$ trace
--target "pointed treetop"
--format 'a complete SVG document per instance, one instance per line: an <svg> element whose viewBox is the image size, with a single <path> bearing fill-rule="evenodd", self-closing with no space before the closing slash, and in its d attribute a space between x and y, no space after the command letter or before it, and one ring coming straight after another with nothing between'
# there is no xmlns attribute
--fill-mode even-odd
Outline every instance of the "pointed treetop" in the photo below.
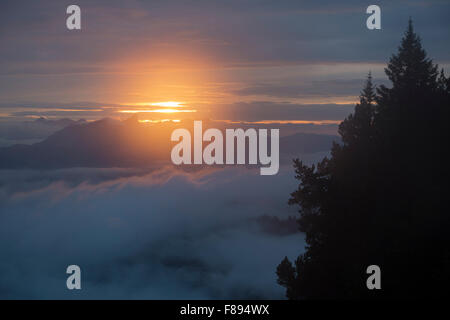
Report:
<svg viewBox="0 0 450 320"><path fill-rule="evenodd" d="M360 95L360 104L373 104L371 103L375 101L375 89L372 82L372 76L370 71L369 71L365 86L362 91Z"/></svg>
<svg viewBox="0 0 450 320"><path fill-rule="evenodd" d="M422 49L421 41L420 37L414 32L413 22L410 16L408 22L408 27L406 31L402 40L401 47L400 45L399 51L401 50L414 48L417 49Z"/></svg>
<svg viewBox="0 0 450 320"><path fill-rule="evenodd" d="M423 85L428 86L435 84L438 73L437 68L433 63L431 59L428 58L426 53L422 46L420 37L414 32L412 19L410 18L408 22L408 27L406 31L396 54L392 56L388 65L385 71L387 75L395 87L414 87Z"/></svg>

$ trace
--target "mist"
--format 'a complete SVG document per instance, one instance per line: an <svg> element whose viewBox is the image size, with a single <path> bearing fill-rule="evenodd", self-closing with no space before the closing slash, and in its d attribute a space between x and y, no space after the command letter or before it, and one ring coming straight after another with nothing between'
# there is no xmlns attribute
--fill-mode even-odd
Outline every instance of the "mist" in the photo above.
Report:
<svg viewBox="0 0 450 320"><path fill-rule="evenodd" d="M304 249L304 236L294 229L278 230L263 227L261 217L275 217L281 221L296 214L295 209L286 205L289 194L296 186L291 167L284 166L276 176L260 176L258 170L240 168L206 169L188 173L171 166L148 172L135 169L86 169L80 168L42 171L34 170L2 170L0 185L0 297L11 299L21 298L34 299L94 299L260 299L284 299L284 291L277 284L274 270L284 255L293 258ZM65 269L72 264L80 265L82 275L82 290L67 291Z"/></svg>

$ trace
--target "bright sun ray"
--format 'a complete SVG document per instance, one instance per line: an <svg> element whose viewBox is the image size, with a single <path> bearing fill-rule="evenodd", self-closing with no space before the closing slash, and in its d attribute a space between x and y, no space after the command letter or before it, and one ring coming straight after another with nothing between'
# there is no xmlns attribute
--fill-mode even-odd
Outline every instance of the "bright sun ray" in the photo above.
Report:
<svg viewBox="0 0 450 320"><path fill-rule="evenodd" d="M138 109L140 108L132 109L120 110L119 113L133 113L131 114L140 113L179 113L177 112L190 113L197 112L197 110L193 110L179 109L178 108L185 108L184 102L172 101L166 101L164 102L148 102L136 103L124 104L133 107L163 107L156 109Z"/></svg>
<svg viewBox="0 0 450 320"><path fill-rule="evenodd" d="M123 113L182 113L180 112L187 113L193 113L198 111L196 110L182 110L166 108L167 109L146 109L126 110L121 110L118 112Z"/></svg>
<svg viewBox="0 0 450 320"><path fill-rule="evenodd" d="M179 107L183 107L183 102L169 101L167 102L160 102L150 103L151 106L170 107L174 108Z"/></svg>
<svg viewBox="0 0 450 320"><path fill-rule="evenodd" d="M171 101L168 101L164 102L150 102L130 103L126 103L122 105L137 106L156 106L163 107L178 108L185 107L184 102Z"/></svg>
<svg viewBox="0 0 450 320"><path fill-rule="evenodd" d="M182 121L179 119L165 119L157 120L149 119L145 119L143 120L138 120L138 122L143 123L160 123L171 122L178 123Z"/></svg>

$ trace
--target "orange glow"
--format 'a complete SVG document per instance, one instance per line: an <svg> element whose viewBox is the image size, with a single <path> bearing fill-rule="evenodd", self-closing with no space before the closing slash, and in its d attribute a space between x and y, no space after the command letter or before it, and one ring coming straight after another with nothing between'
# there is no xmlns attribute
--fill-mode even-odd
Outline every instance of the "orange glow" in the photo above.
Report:
<svg viewBox="0 0 450 320"><path fill-rule="evenodd" d="M184 110L172 109L169 108L165 109L145 109L125 110L121 110L118 112L123 113L177 113L181 112L186 113L193 113L198 111L196 110Z"/></svg>
<svg viewBox="0 0 450 320"><path fill-rule="evenodd" d="M129 103L124 103L121 105L136 106L152 106L167 107L176 108L181 107L185 107L184 102L171 101L167 101L165 102L149 102Z"/></svg>
<svg viewBox="0 0 450 320"><path fill-rule="evenodd" d="M112 91L115 97L109 99L118 101L123 105L127 104L127 108L140 107L157 107L180 108L186 107L185 103L196 103L208 100L210 95L214 96L209 87L212 80L215 80L216 76L211 70L216 68L216 64L208 52L190 42L180 44L177 38L164 38L164 45L159 45L152 47L150 55L148 48L152 41L129 49L120 59L115 58L112 63L115 71L119 73L120 81L111 82Z"/></svg>
<svg viewBox="0 0 450 320"><path fill-rule="evenodd" d="M141 123L158 123L171 122L169 121L176 123L178 123L182 120L176 119L165 119L157 120L146 119L142 120L137 120Z"/></svg>
<svg viewBox="0 0 450 320"><path fill-rule="evenodd" d="M183 103L181 102L171 101L167 101L169 102L161 102L151 103L149 104L153 106L168 107L183 107Z"/></svg>

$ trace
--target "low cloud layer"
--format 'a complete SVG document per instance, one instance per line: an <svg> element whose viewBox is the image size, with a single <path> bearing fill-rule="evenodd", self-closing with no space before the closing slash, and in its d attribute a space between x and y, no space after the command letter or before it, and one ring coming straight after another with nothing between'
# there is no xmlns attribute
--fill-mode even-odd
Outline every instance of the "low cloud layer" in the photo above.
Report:
<svg viewBox="0 0 450 320"><path fill-rule="evenodd" d="M5 298L151 298L157 299L172 298L284 298L284 290L276 284L275 268L284 256L295 258L304 248L303 234L292 231L292 224L285 231L267 227L268 220L260 216L274 216L282 220L295 215L295 209L286 205L289 194L297 186L291 168L283 168L277 176L261 177L256 170L233 168L186 173L172 168L165 168L148 173L123 169L75 169L44 171L2 171L0 186L0 297ZM82 272L82 291L76 292L67 290L65 268L71 264L80 265ZM272 223L277 228L284 228L282 223ZM311 156L309 162L318 160Z"/></svg>

